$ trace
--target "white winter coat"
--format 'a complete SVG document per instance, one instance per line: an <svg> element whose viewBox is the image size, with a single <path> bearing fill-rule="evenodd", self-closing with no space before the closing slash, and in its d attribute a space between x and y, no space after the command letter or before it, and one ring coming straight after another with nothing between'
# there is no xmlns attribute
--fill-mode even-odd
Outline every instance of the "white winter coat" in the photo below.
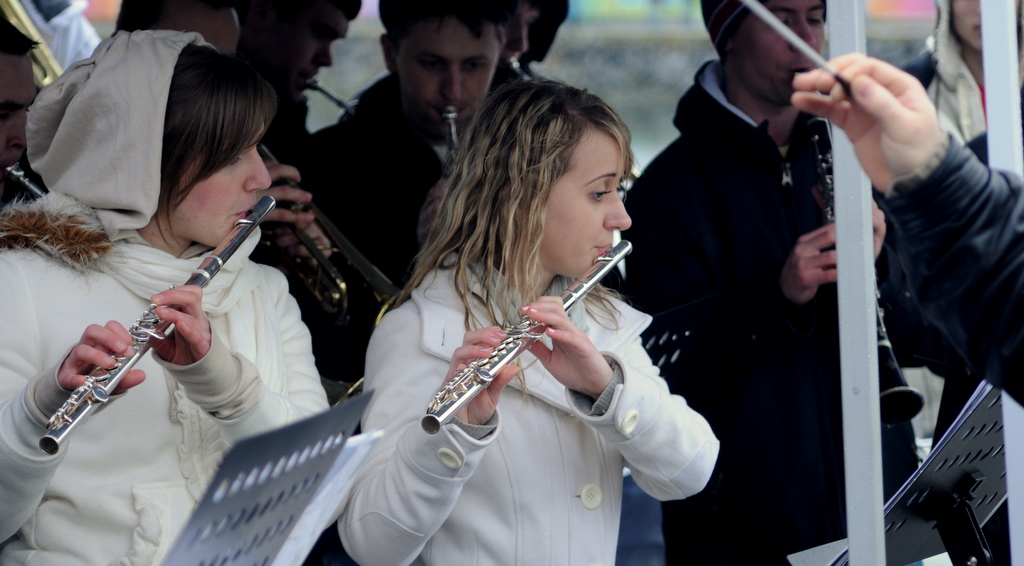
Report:
<svg viewBox="0 0 1024 566"><path fill-rule="evenodd" d="M203 301L215 335L215 347L195 367L211 363L228 371L235 369L233 359L257 371L264 384L258 404L243 416L229 421L211 417L186 398L185 393L150 353L136 367L146 372L146 380L87 419L54 457L42 454L37 442L46 431L26 409L25 385L38 375L55 380L55 370L88 325L115 320L127 326L149 308L148 294L136 294L117 275L116 256L109 271L89 270L81 273L31 251L0 252L0 496L0 540L16 532L16 540L0 551L0 563L64 566L159 564L204 493L225 451L236 441L327 409L327 404L311 352L310 337L283 276L271 267L254 264L244 256L252 249L250 244L212 280ZM163 253L162 261L148 266L152 274L152 294L184 280L165 265L182 262L198 265L202 257L184 261ZM249 314L257 323L251 328L229 328L227 312L253 308L248 297L267 297ZM221 288L227 299L212 313L208 306ZM232 286L253 291L230 293Z"/></svg>
<svg viewBox="0 0 1024 566"><path fill-rule="evenodd" d="M239 439L263 432L327 409L327 402L312 357L310 337L281 272L248 261L259 234L253 234L204 290L203 305L215 336L210 352L190 367L159 365L151 352L136 367L145 371L148 379L86 420L55 457L44 455L38 447L45 418L36 395L27 395L27 386L59 392L55 372L88 325L117 321L127 327L147 309L152 295L184 282L210 249L195 244L178 258L151 246L136 233L154 217L160 195L162 136L170 82L180 52L186 45L204 43L198 34L163 31L121 32L99 44L92 58L74 64L36 97L27 126L29 158L51 193L34 204L13 204L3 211L0 234L0 260L0 542L15 538L0 550L0 565L159 565L205 491L224 454ZM223 406L200 408L181 387L195 382L228 384ZM34 224L6 216L24 207L52 213L55 218ZM112 252L85 254L89 261L72 261L70 250L91 246ZM241 398L237 414L223 409Z"/></svg>
<svg viewBox="0 0 1024 566"><path fill-rule="evenodd" d="M927 89L929 96L936 107L941 127L962 143L969 142L987 129L986 115L982 92L962 57L962 49L951 28L950 11L950 0L936 0L937 17L935 33L927 39L927 48L932 54L932 59L935 65L935 75Z"/></svg>
<svg viewBox="0 0 1024 566"><path fill-rule="evenodd" d="M375 392L363 422L363 430L382 429L385 434L354 486L338 525L347 550L361 564L419 564L614 565L619 524L623 466L629 466L640 487L661 500L684 498L700 491L709 479L718 453L718 442L706 421L668 388L642 347L639 336L651 318L617 301L619 329L607 329L588 316L589 335L599 350L621 367L624 378L604 415L589 416L571 400L572 395L528 353L522 355L529 394L525 397L514 382L500 397L497 430L478 441L452 423L433 436L424 432L419 423L427 403L445 376L453 350L461 344L465 332L464 311L446 272L415 290L410 300L385 316L372 338L367 357L367 387Z"/></svg>

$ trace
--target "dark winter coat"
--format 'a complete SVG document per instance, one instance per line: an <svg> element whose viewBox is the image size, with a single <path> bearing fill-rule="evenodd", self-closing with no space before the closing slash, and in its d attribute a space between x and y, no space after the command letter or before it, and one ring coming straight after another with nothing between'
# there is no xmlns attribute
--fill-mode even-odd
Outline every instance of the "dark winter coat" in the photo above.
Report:
<svg viewBox="0 0 1024 566"><path fill-rule="evenodd" d="M672 327L681 338L681 356L664 371L671 387L707 418L723 443L716 471L707 489L696 497L663 505L669 564L787 564L786 555L845 537L844 484L836 285L824 285L809 304L798 307L783 297L779 283L781 269L798 237L823 225L822 213L810 190L818 183L813 135L826 136L824 124L802 115L797 120L785 158L768 135L766 122L756 128L717 102L698 82L680 100L675 120L681 136L650 164L633 188L626 205L634 224L623 236L634 243L634 251L626 261L625 293L642 309L653 314L676 310L656 317L655 326ZM912 434L908 425L889 430L898 456L889 459L887 469L894 472L890 493L916 468Z"/></svg>

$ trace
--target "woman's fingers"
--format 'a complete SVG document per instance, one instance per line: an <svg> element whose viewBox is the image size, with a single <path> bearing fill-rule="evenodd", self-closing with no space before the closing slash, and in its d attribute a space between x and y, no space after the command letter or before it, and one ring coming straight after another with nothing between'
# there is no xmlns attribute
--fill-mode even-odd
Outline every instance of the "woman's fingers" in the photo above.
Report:
<svg viewBox="0 0 1024 566"><path fill-rule="evenodd" d="M530 351L559 382L572 390L595 396L600 394L611 380L612 370L607 362L586 334L577 328L568 317L559 297L542 297L523 307L522 313L545 325L544 333L551 339L552 347L548 348L542 341L534 342L530 347Z"/></svg>
<svg viewBox="0 0 1024 566"><path fill-rule="evenodd" d="M165 360L177 365L189 365L203 358L208 353L212 343L212 328L202 308L202 288L195 285L182 285L154 295L151 300L157 305L156 314L165 321L174 325L175 330L164 339L151 341L152 348Z"/></svg>
<svg viewBox="0 0 1024 566"><path fill-rule="evenodd" d="M57 374L58 383L63 389L71 390L82 384L88 375L98 368L103 369L113 368L117 362L115 356L131 357L134 353L131 337L125 328L117 321L110 321L103 326L92 324L86 328L81 337L59 368ZM140 370L134 377L136 383L128 382L133 385L141 382L145 375Z"/></svg>

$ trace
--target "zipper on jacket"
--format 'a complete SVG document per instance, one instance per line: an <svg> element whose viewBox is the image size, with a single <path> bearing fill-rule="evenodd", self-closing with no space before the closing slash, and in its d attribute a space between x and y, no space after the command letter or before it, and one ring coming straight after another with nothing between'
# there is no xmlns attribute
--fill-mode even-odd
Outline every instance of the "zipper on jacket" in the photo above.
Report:
<svg viewBox="0 0 1024 566"><path fill-rule="evenodd" d="M787 161L782 164L782 178L781 182L783 187L792 188L793 186L793 178L791 168L791 164Z"/></svg>

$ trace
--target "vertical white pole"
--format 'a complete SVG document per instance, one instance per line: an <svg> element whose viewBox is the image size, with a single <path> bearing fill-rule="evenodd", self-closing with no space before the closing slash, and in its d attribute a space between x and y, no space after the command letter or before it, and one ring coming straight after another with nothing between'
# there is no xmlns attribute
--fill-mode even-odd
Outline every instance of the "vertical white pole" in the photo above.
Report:
<svg viewBox="0 0 1024 566"><path fill-rule="evenodd" d="M885 564L884 511L880 439L880 424L873 242L870 185L856 159L852 145L843 133L836 128L833 144L837 236L840 343L847 519L851 566ZM828 29L831 56L852 52L865 52L865 8L863 0L828 2Z"/></svg>
<svg viewBox="0 0 1024 566"><path fill-rule="evenodd" d="M1022 140L1020 102L1020 91L1015 2L1004 0L983 0L981 4L982 18L986 109L988 121L988 154L990 167L1010 172L1024 177L1024 146ZM1024 447L1011 441L1024 435L1024 409L1004 392L1002 398L1007 484L1010 502L1014 493L1024 493ZM1011 504L1010 509L1011 556L1024 557L1024 506ZM1010 379L1017 379L1021 376L1005 376Z"/></svg>

